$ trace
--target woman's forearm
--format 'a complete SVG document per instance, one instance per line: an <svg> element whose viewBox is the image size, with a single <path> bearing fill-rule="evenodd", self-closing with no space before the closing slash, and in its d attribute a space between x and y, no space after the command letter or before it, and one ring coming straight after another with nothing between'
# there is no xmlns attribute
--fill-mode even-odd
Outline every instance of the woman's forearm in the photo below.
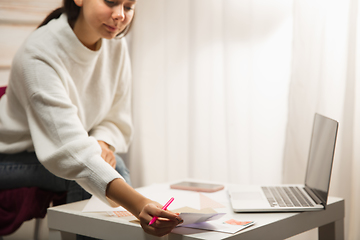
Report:
<svg viewBox="0 0 360 240"><path fill-rule="evenodd" d="M130 186L123 180L119 178L114 180L108 184L106 194L109 199L122 206L132 213L135 217L139 218L139 215L145 205L152 202L151 200L145 197L140 194Z"/></svg>

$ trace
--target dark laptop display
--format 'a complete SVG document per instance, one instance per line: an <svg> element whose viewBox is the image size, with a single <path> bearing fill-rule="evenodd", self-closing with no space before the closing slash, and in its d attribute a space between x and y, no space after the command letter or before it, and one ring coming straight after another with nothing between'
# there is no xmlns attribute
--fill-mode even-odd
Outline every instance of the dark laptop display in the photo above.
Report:
<svg viewBox="0 0 360 240"><path fill-rule="evenodd" d="M321 201L326 206L331 176L332 169L334 152L335 148L338 123L323 116L316 114L315 116L312 137L309 153L309 157L307 169L306 174L305 183L306 189L311 189Z"/></svg>

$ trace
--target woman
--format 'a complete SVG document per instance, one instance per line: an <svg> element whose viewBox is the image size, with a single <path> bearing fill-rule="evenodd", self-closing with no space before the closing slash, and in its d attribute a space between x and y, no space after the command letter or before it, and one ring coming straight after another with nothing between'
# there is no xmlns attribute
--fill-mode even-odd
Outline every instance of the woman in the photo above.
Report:
<svg viewBox="0 0 360 240"><path fill-rule="evenodd" d="M126 152L131 139L132 131L130 105L131 83L130 64L125 39L117 39L127 33L134 15L136 0L64 0L64 5L48 16L37 30L33 32L16 54L13 63L7 91L0 101L0 167L3 171L0 175L0 189L34 186L57 191L68 190L68 195L73 195L76 190L74 179L82 188L106 202L111 201L123 206L139 219L145 232L158 236L166 235L181 221L177 214L161 209L161 205L146 198L135 191L114 168L118 162L117 169L126 176L124 162L113 152ZM153 216L161 216L153 225L148 225Z"/></svg>

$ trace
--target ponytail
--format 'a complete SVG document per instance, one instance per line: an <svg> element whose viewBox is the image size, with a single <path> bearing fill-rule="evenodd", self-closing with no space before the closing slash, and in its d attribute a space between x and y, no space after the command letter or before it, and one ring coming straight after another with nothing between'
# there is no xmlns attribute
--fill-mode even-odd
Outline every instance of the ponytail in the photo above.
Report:
<svg viewBox="0 0 360 240"><path fill-rule="evenodd" d="M48 15L38 27L39 28L45 25L53 19L55 19L59 18L61 14L65 12L65 9L62 7L56 9Z"/></svg>
<svg viewBox="0 0 360 240"><path fill-rule="evenodd" d="M79 15L80 11L80 7L75 4L74 0L63 0L63 6L59 8L56 9L49 14L38 27L39 28L45 25L53 19L55 19L59 18L61 14L66 13L68 20L69 23L72 24L75 22Z"/></svg>

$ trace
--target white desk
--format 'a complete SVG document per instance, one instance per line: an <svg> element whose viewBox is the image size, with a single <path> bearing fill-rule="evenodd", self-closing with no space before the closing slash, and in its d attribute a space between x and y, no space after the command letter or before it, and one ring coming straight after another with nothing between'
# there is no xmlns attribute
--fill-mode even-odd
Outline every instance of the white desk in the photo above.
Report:
<svg viewBox="0 0 360 240"><path fill-rule="evenodd" d="M319 231L319 239L324 240L344 240L344 200L339 198L329 197L328 205L326 210L314 212L290 213L259 213L241 214L233 213L228 202L226 206L226 219L233 219L254 220L255 224L235 234L231 234L202 230L186 228L177 228L170 234L161 238L156 237L146 234L139 225L128 221L134 217L114 217L110 216L106 213L83 213L82 211L88 200L49 208L48 213L49 239L65 239L63 232L80 234L102 239L123 239L136 240L145 239L150 240L154 239L185 240L200 240L198 239L215 240L223 239L232 240L258 240L260 239L275 240L285 239L317 227Z"/></svg>

